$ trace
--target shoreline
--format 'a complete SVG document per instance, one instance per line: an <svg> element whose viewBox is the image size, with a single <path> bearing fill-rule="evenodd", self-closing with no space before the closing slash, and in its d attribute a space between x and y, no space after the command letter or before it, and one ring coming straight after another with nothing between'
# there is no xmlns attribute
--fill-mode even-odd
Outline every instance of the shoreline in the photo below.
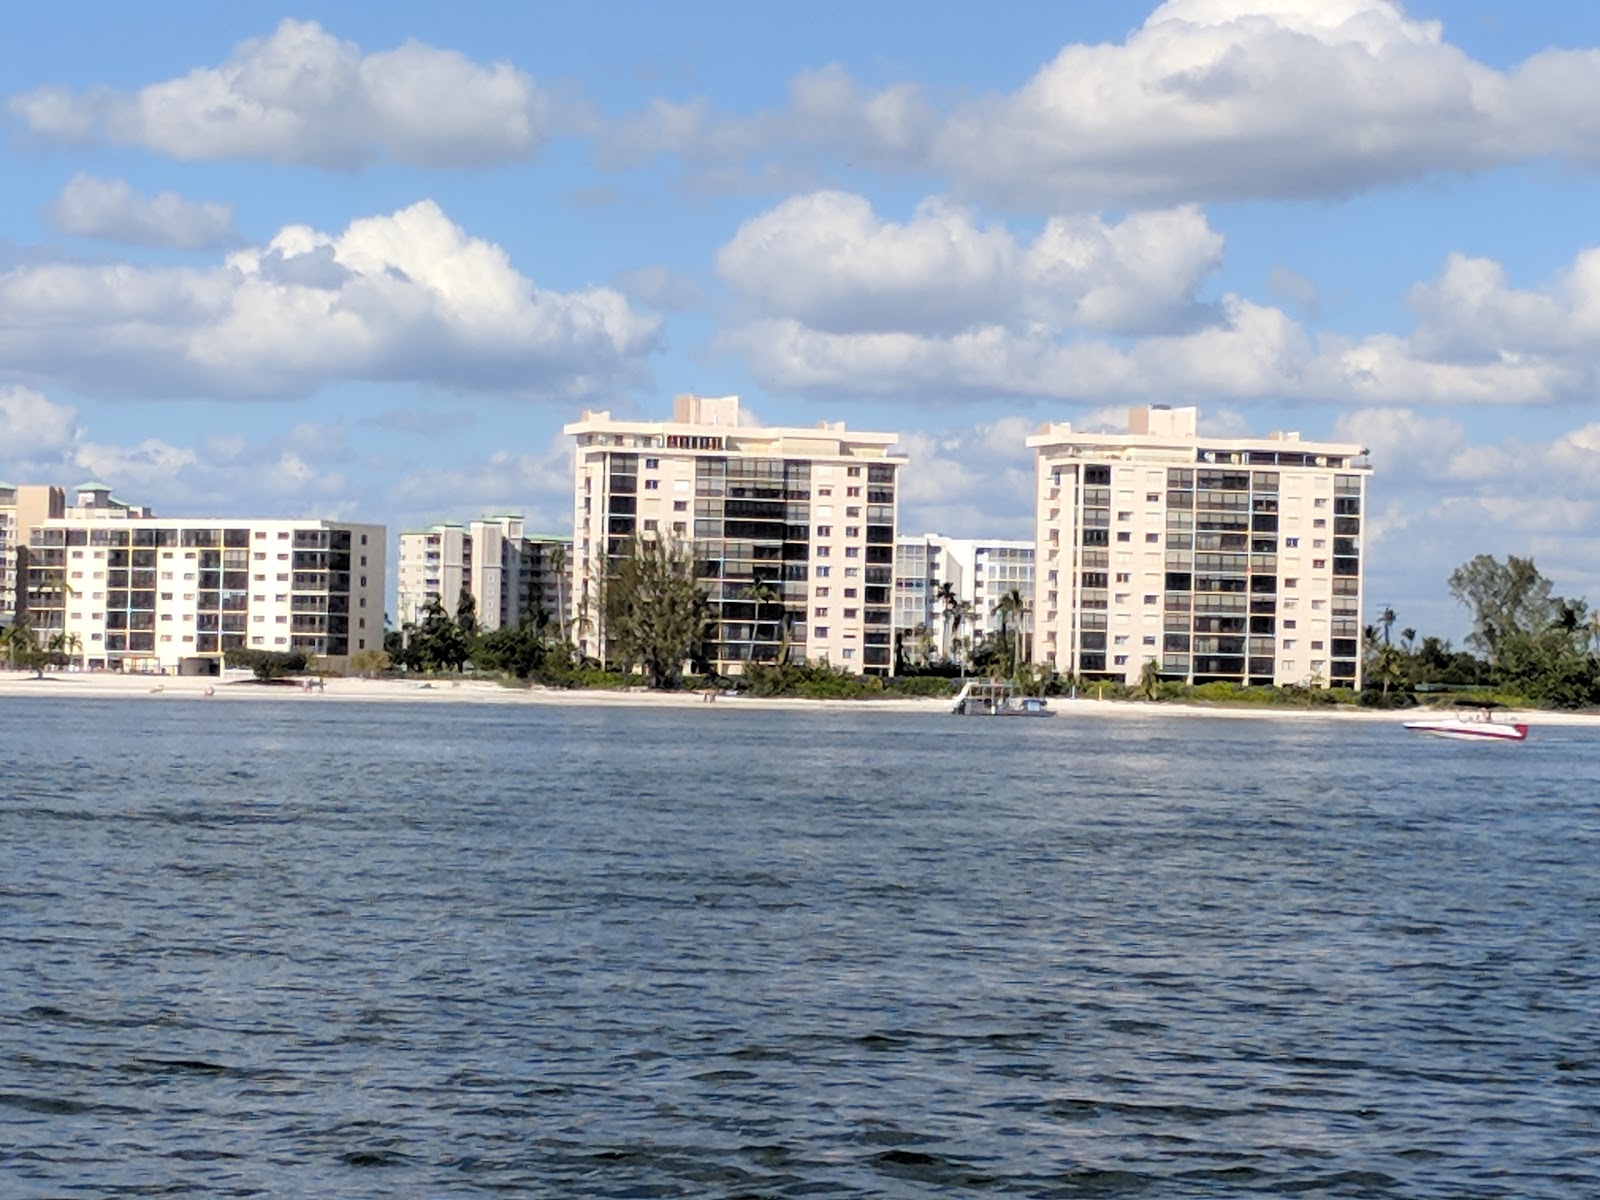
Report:
<svg viewBox="0 0 1600 1200"><path fill-rule="evenodd" d="M306 691L294 684L262 685L246 679L219 681L211 677L150 676L56 672L37 679L29 672L0 671L0 702L45 695L89 699L181 699L231 703L270 700L303 703L411 703L660 708L709 707L702 693L506 687L494 681L474 679L434 679L430 680L329 678L323 690ZM1050 707L1058 714L1142 719L1210 717L1228 719L1400 722L1428 709L1367 709L1346 707L1208 706L1200 703L1050 698ZM713 706L779 711L853 711L944 714L950 702L945 698L821 699L777 697L718 696ZM1507 710L1529 725L1600 727L1600 713L1553 712L1538 710Z"/></svg>

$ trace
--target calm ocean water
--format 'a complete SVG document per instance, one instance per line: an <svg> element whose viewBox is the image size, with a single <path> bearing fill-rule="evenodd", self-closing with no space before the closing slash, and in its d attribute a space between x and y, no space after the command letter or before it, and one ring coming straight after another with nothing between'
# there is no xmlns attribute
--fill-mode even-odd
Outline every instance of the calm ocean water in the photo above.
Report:
<svg viewBox="0 0 1600 1200"><path fill-rule="evenodd" d="M1389 725L1172 718L961 721L935 714L751 712L730 704L672 711L334 704L300 698L252 703L0 700L0 1196L1193 1197L1595 1197L1600 1179L1600 733L1539 728L1522 748L1419 741Z"/></svg>

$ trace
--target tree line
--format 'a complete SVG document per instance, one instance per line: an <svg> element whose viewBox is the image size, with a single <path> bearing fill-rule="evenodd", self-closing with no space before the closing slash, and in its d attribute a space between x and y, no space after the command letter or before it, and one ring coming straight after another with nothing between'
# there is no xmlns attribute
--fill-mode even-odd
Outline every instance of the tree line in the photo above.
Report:
<svg viewBox="0 0 1600 1200"><path fill-rule="evenodd" d="M1380 704L1411 703L1430 691L1448 689L1488 689L1511 700L1552 708L1577 708L1600 704L1600 610L1592 610L1585 599L1560 596L1530 558L1478 555L1452 572L1447 581L1451 595L1468 610L1473 626L1461 651L1435 636L1418 639L1415 628L1395 629L1399 615L1386 606L1377 622L1365 628L1365 701Z"/></svg>

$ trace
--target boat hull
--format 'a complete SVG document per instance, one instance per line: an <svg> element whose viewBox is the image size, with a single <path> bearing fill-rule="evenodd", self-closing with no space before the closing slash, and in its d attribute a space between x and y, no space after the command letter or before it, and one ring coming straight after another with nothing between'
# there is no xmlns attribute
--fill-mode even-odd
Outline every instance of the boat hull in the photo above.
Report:
<svg viewBox="0 0 1600 1200"><path fill-rule="evenodd" d="M1490 742L1520 742L1526 739L1528 732L1528 725L1519 723L1471 722L1449 720L1407 722L1404 727L1411 731L1432 736L1456 740Z"/></svg>

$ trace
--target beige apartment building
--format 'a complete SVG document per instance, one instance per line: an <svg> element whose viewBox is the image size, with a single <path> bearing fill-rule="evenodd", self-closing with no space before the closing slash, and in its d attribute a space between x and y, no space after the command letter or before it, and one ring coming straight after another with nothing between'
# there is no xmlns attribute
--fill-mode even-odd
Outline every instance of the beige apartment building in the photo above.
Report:
<svg viewBox="0 0 1600 1200"><path fill-rule="evenodd" d="M325 521L240 518L153 518L125 505L83 515L49 518L35 523L27 532L27 569L20 606L41 641L62 634L71 663L91 670L168 671L209 669L230 648L307 652L340 664L352 653L382 647L384 625L385 527Z"/></svg>
<svg viewBox="0 0 1600 1200"><path fill-rule="evenodd" d="M25 592L20 583L27 568L27 530L49 519L62 517L65 512L65 492L59 487L48 485L15 485L0 481L0 625L8 625L20 615Z"/></svg>
<svg viewBox="0 0 1600 1200"><path fill-rule="evenodd" d="M1080 434L1065 423L1048 425L1026 442L1037 454L1034 661L1081 678L1137 682L1147 661L1156 661L1163 677L1197 683L1222 680L1243 684L1361 686L1362 525L1370 466L1364 447L1302 440L1296 433L1274 433L1264 438L1211 438L1198 434L1196 409L1146 406L1130 409L1127 434Z"/></svg>
<svg viewBox="0 0 1600 1200"><path fill-rule="evenodd" d="M848 431L842 423L821 423L812 429L741 425L738 397L677 396L671 421L622 421L605 412L587 412L564 430L576 440L574 484L573 615L579 650L601 659L603 643L597 584L640 537L675 540L690 548L715 615L709 663L724 674L740 674L747 663L775 662L783 651L792 659L825 662L862 674L889 675L893 669L894 558L899 470L907 460L894 454L898 434Z"/></svg>
<svg viewBox="0 0 1600 1200"><path fill-rule="evenodd" d="M397 618L401 625L420 623L427 604L436 598L453 617L464 586L473 598L479 624L484 629L504 628L543 616L564 630L568 626L570 607L569 567L571 556L571 540L555 536L526 535L521 515L490 516L464 523L445 523L399 535Z"/></svg>

